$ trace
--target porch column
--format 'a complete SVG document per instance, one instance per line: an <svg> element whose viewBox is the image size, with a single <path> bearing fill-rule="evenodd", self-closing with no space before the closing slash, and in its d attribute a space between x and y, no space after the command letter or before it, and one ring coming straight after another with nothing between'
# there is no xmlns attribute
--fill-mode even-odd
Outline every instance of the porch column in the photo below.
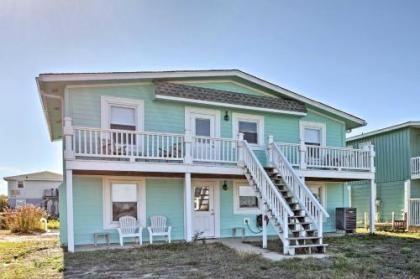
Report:
<svg viewBox="0 0 420 279"><path fill-rule="evenodd" d="M369 231L370 233L374 233L375 232L375 228L376 210L376 184L374 179L371 179L370 182L370 201L369 205L370 209L369 220Z"/></svg>
<svg viewBox="0 0 420 279"><path fill-rule="evenodd" d="M300 139L299 151L300 157L300 169L302 170L306 170L307 168L306 159L307 147L306 147L304 139Z"/></svg>
<svg viewBox="0 0 420 279"><path fill-rule="evenodd" d="M65 183L66 191L66 200L67 222L67 239L68 251L72 253L74 252L74 235L73 208L73 189L72 174L72 170L66 170L66 179Z"/></svg>
<svg viewBox="0 0 420 279"><path fill-rule="evenodd" d="M185 173L184 186L184 213L185 219L184 217L185 240L188 242L192 241L192 196L191 173Z"/></svg>

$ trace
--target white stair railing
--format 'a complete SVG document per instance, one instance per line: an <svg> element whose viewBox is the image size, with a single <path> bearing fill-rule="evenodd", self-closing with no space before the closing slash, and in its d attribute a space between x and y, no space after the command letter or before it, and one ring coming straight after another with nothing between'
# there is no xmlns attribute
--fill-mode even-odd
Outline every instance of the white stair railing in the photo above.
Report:
<svg viewBox="0 0 420 279"><path fill-rule="evenodd" d="M274 143L269 143L269 147L268 152L271 153L269 157L273 165L279 172L286 185L292 192L302 208L304 209L311 220L316 226L318 232L318 236L322 237L323 231L323 222L324 218L328 218L329 215L300 177L299 177L294 169L285 156L281 151L278 146Z"/></svg>
<svg viewBox="0 0 420 279"><path fill-rule="evenodd" d="M260 192L263 200L271 212L271 215L275 217L277 223L279 223L281 227L281 233L279 235L283 243L283 250L286 255L289 249L288 232L288 218L294 216L294 214L266 172L246 141L240 140L239 143L239 159L238 164L247 168L252 177L253 181Z"/></svg>

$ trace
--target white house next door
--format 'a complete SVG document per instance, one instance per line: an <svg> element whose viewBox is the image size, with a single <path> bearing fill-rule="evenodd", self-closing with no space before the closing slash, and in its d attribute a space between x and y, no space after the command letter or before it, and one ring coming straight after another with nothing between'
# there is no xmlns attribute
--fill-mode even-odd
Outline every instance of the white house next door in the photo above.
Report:
<svg viewBox="0 0 420 279"><path fill-rule="evenodd" d="M197 233L202 233L199 237L211 238L216 237L216 233L215 202L215 187L214 183L208 182L197 182L193 183L192 195L193 201L192 209L193 211L192 217L193 235Z"/></svg>

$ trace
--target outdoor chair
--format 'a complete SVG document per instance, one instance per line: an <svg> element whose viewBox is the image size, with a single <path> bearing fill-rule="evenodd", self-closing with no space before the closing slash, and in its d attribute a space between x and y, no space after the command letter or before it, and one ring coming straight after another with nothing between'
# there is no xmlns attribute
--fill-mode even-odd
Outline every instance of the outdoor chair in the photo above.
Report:
<svg viewBox="0 0 420 279"><path fill-rule="evenodd" d="M124 243L123 240L125 238L138 238L139 240L139 244L142 245L142 232L143 228L137 226L137 222L136 218L129 216L124 216L120 218L119 219L120 228L117 228L119 234L120 244L122 247Z"/></svg>
<svg viewBox="0 0 420 279"><path fill-rule="evenodd" d="M167 220L168 219L164 216L154 216L150 217L151 224L152 225L148 227L149 235L149 240L151 245L153 242L153 236L162 236L167 237L168 243L171 243L171 226L166 226Z"/></svg>

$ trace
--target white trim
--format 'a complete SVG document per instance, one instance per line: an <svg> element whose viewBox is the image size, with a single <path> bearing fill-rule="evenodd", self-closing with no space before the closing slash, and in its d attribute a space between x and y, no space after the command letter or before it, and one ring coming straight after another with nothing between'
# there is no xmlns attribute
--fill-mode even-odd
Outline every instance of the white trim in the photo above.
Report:
<svg viewBox="0 0 420 279"><path fill-rule="evenodd" d="M242 186L246 186L246 185L252 188L252 187L247 180L234 180L233 183L233 208L234 214L241 215L254 215L260 214L262 213L261 204L262 200L258 198L258 208L240 208L239 205L239 187Z"/></svg>
<svg viewBox="0 0 420 279"><path fill-rule="evenodd" d="M153 84L152 82L148 81L144 81L142 82L131 82L111 83L105 83L107 84L100 83L80 84L75 84L67 85L66 84L65 89L86 88L100 88L125 86L129 86L148 85Z"/></svg>
<svg viewBox="0 0 420 279"><path fill-rule="evenodd" d="M404 212L408 212L409 210L409 201L411 197L411 180L409 179L404 182Z"/></svg>
<svg viewBox="0 0 420 279"><path fill-rule="evenodd" d="M207 183L213 185L213 200L214 220L214 224L215 238L220 238L220 188L220 184L219 180L213 179L202 179L198 178L196 179L192 179L191 182L191 192L192 192L190 201L191 207L191 213L193 216L193 207L194 209L193 200L193 188L199 183ZM191 226L194 227L193 223L194 221L192 217L192 219Z"/></svg>
<svg viewBox="0 0 420 279"><path fill-rule="evenodd" d="M304 141L304 129L308 128L313 129L317 129L321 130L321 146L326 146L326 124L324 123L308 121L299 121L300 135L300 140L303 141Z"/></svg>
<svg viewBox="0 0 420 279"><path fill-rule="evenodd" d="M184 71L165 71L133 72L83 73L61 74L41 74L36 78L37 82L50 82L95 81L117 80L138 79L179 78L204 77L202 78L235 76L267 88L284 95L319 108L354 122L360 125L366 125L365 121L357 117L301 95L259 78L236 69L231 69L229 70L206 70Z"/></svg>
<svg viewBox="0 0 420 279"><path fill-rule="evenodd" d="M185 106L185 130L187 130L192 132L191 113L202 114L207 115L211 115L215 117L214 130L214 134L215 133L214 137L220 137L220 123L221 115L220 117L221 112L218 110L213 109L209 109L194 107L187 106L186 108Z"/></svg>
<svg viewBox="0 0 420 279"><path fill-rule="evenodd" d="M346 141L348 142L364 138L392 131L399 129L404 128L415 126L418 128L420 127L420 121L409 121L407 122L395 125L380 129L365 133L347 138Z"/></svg>
<svg viewBox="0 0 420 279"><path fill-rule="evenodd" d="M264 145L264 116L258 115L249 114L237 113L232 113L232 138L238 138L239 132L239 127L238 122L241 121L255 122L257 123L258 135L258 143L256 144L248 144L252 147L260 147Z"/></svg>
<svg viewBox="0 0 420 279"><path fill-rule="evenodd" d="M126 177L118 176L104 176L102 184L103 188L103 227L105 230L114 229L118 227L118 223L112 221L111 198L111 183L132 183L137 185L137 203L138 201L137 210L138 222L141 227L146 227L146 202L145 177L134 177L124 176Z"/></svg>
<svg viewBox="0 0 420 279"><path fill-rule="evenodd" d="M375 177L375 173L373 172L351 171L341 170L343 171L333 170L296 170L299 176L309 177L314 178L337 179L361 180L368 179L366 180L374 179Z"/></svg>
<svg viewBox="0 0 420 279"><path fill-rule="evenodd" d="M137 114L136 123L136 130L140 131L144 131L144 101L135 99L111 97L107 96L101 96L101 129L110 129L110 108L112 105L133 108L135 109Z"/></svg>
<svg viewBox="0 0 420 279"><path fill-rule="evenodd" d="M181 102L192 103L208 105L212 105L221 107L234 108L245 109L249 110L267 112L285 114L304 116L307 114L304 112L299 112L284 110L271 109L251 106L242 105L238 105L226 103L209 101L205 101L201 100L170 96L160 95L156 94L155 97L156 99L165 100L177 101Z"/></svg>

